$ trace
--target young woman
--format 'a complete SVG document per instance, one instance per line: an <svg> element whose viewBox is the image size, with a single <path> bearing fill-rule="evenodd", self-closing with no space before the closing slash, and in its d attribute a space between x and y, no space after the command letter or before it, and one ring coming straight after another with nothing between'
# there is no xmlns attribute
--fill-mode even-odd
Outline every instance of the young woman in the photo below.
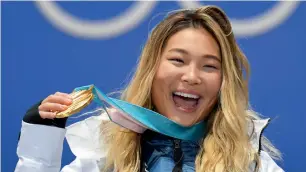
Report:
<svg viewBox="0 0 306 172"><path fill-rule="evenodd" d="M17 152L19 160L15 171L26 172L59 172L79 172L83 171L90 172L108 171L129 172L149 171L154 172L179 171L188 172L196 171L201 172L236 172L255 171L270 172L283 171L270 157L279 158L279 152L267 140L262 137L262 131L266 126L269 120L262 120L250 109L248 96L247 77L249 70L247 59L236 43L230 22L222 10L214 6L205 6L197 9L180 10L172 12L154 28L142 52L137 69L129 84L123 91L121 99L127 102L152 110L183 126L193 126L202 122L206 125L205 130L201 131L202 137L196 141L178 139L150 130L140 134L108 121L102 113L99 117L92 117L77 123L65 129L66 118L55 119L55 111L63 111L72 103L71 96L60 92L49 96L29 110L24 118ZM62 146L65 133L72 152L77 156L74 161L60 169L61 163Z"/></svg>

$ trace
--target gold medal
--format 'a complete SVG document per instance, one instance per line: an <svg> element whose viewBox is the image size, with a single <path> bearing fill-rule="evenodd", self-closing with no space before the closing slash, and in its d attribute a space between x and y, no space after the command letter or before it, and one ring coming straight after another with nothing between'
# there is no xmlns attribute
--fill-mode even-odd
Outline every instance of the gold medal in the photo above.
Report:
<svg viewBox="0 0 306 172"><path fill-rule="evenodd" d="M94 96L92 92L93 86L92 86L87 90L83 90L75 91L70 94L73 100L72 104L64 111L59 112L56 114L56 118L61 118L68 117L74 114L79 112L80 111L88 105L90 104L94 97Z"/></svg>

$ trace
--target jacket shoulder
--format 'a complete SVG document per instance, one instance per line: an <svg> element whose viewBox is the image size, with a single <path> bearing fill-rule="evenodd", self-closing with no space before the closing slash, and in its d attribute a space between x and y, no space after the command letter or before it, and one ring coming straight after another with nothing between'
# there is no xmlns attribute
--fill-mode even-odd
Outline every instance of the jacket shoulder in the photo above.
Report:
<svg viewBox="0 0 306 172"><path fill-rule="evenodd" d="M249 129L249 135L251 144L253 148L253 149L257 150L260 156L260 172L283 172L283 169L278 166L276 162L272 159L268 152L262 150L261 142L264 129L268 126L270 119L268 118L266 119L255 119L250 122Z"/></svg>

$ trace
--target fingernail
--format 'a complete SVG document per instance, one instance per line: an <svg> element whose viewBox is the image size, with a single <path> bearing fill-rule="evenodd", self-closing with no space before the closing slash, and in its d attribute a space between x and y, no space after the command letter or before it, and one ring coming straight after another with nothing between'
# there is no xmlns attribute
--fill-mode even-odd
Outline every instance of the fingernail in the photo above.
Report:
<svg viewBox="0 0 306 172"><path fill-rule="evenodd" d="M68 103L72 103L73 100L72 99L68 99Z"/></svg>
<svg viewBox="0 0 306 172"><path fill-rule="evenodd" d="M62 105L61 108L63 110L64 110L68 107L66 105Z"/></svg>

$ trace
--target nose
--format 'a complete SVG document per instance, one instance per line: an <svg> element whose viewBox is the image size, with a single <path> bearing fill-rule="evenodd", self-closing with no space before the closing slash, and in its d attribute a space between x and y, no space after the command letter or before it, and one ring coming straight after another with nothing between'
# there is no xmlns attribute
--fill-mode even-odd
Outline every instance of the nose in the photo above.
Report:
<svg viewBox="0 0 306 172"><path fill-rule="evenodd" d="M191 65L187 67L186 68L186 69L182 77L182 81L190 85L194 85L201 84L202 81L200 77L200 72L197 68L196 66L191 66Z"/></svg>

